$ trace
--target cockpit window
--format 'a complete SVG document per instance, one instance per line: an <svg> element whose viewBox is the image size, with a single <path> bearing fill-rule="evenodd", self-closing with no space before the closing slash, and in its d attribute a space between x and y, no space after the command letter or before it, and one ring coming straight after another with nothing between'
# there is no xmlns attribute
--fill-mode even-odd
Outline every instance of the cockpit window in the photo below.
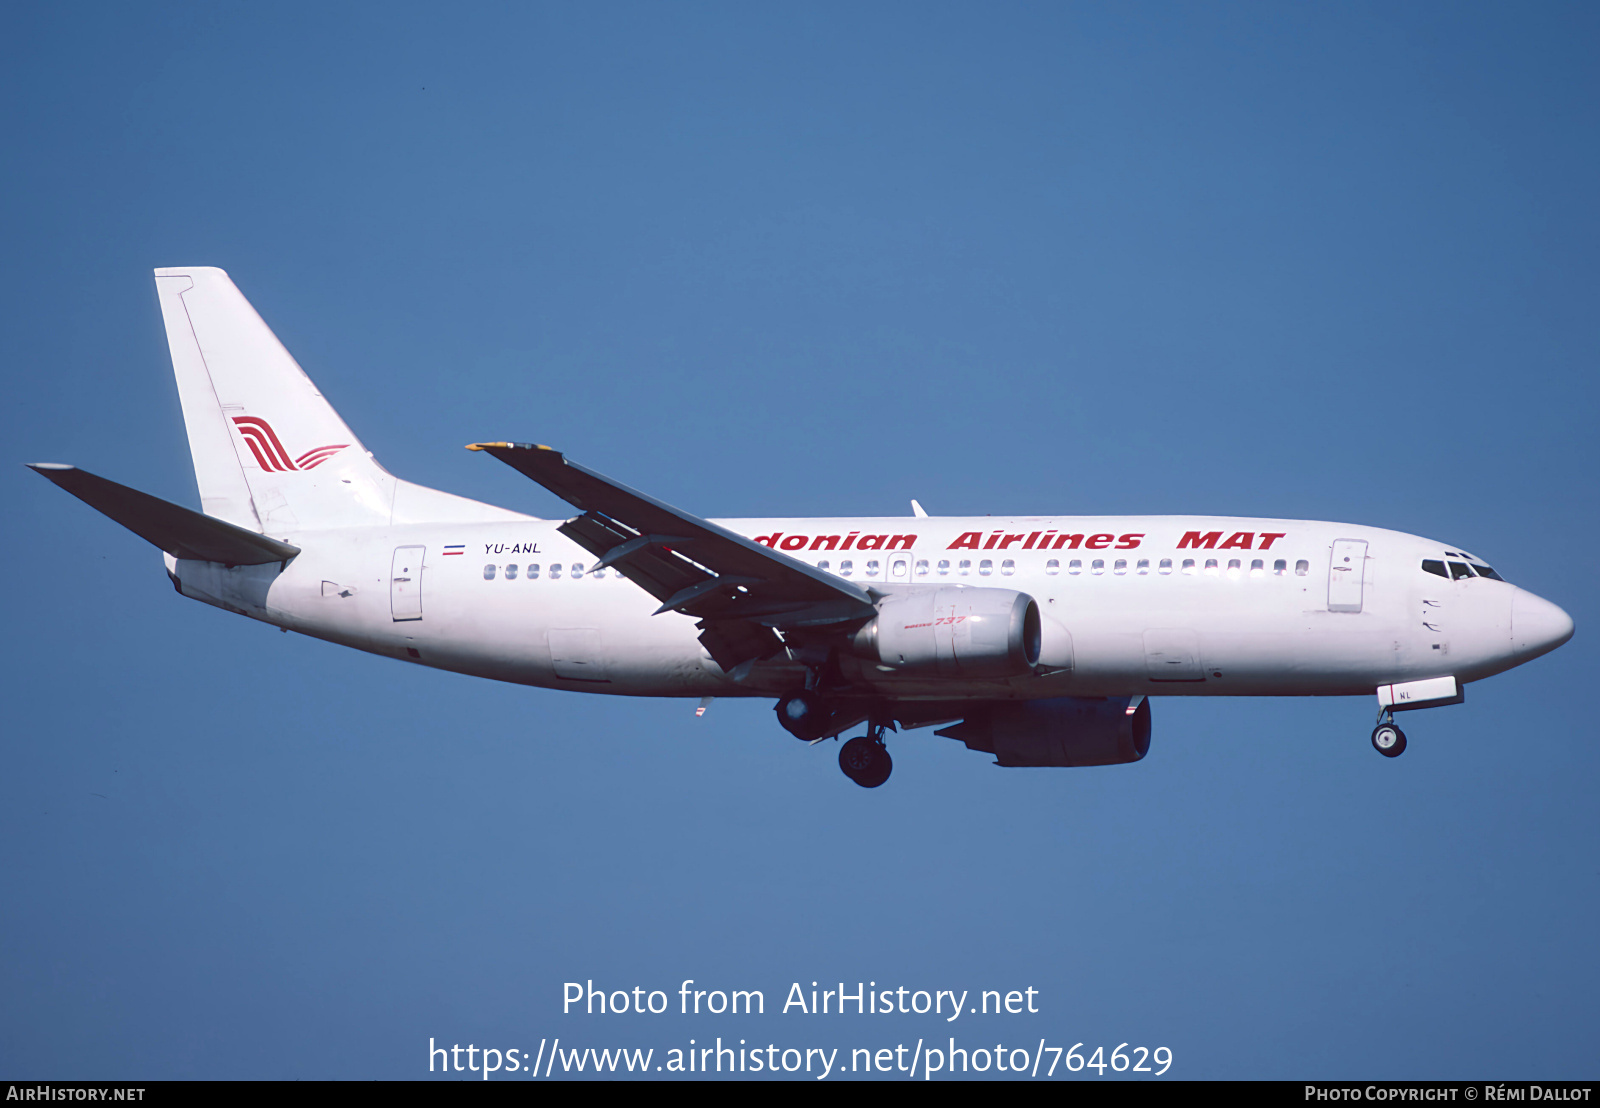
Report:
<svg viewBox="0 0 1600 1108"><path fill-rule="evenodd" d="M1464 563L1452 561L1448 563L1452 580L1460 580L1474 576L1468 566Z"/></svg>
<svg viewBox="0 0 1600 1108"><path fill-rule="evenodd" d="M1502 582L1505 581L1499 574L1490 567L1480 564L1472 563L1472 567L1479 576Z"/></svg>
<svg viewBox="0 0 1600 1108"><path fill-rule="evenodd" d="M1421 567L1425 572L1446 578L1450 577L1442 560L1422 560Z"/></svg>

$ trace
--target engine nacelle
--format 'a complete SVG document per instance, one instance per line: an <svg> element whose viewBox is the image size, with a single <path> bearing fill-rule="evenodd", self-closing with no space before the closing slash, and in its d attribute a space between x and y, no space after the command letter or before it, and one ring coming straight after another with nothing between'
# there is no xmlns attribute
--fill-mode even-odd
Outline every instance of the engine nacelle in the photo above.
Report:
<svg viewBox="0 0 1600 1108"><path fill-rule="evenodd" d="M1038 604L1028 595L1004 589L946 587L893 593L878 604L879 614L856 634L854 644L857 651L883 668L911 676L930 675L975 678L1001 678L1027 674L1040 661L1041 623Z"/></svg>
<svg viewBox="0 0 1600 1108"><path fill-rule="evenodd" d="M1139 761L1148 753L1151 734L1150 700L1143 697L1079 698L1068 697L992 704L953 726L940 730L935 734L960 740L972 749L994 754L998 765L1019 767L1112 765Z"/></svg>

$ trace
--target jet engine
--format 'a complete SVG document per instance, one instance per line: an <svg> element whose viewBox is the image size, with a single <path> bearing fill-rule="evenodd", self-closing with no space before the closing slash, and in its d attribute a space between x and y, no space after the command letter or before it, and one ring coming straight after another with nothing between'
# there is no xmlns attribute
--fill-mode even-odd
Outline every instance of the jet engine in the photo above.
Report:
<svg viewBox="0 0 1600 1108"><path fill-rule="evenodd" d="M878 603L878 615L854 635L855 651L886 669L912 676L932 675L973 678L1002 678L1027 674L1039 662L1041 646L1041 622L1038 604L1028 595L1005 589L948 587L892 593Z"/></svg>
<svg viewBox="0 0 1600 1108"><path fill-rule="evenodd" d="M971 749L995 754L997 765L1019 767L1061 766L1066 767L1124 764L1141 760L1148 752L1151 734L1151 718L1148 698L1138 697L1084 698L1069 697L990 704L956 725L937 731L937 735L961 740Z"/></svg>

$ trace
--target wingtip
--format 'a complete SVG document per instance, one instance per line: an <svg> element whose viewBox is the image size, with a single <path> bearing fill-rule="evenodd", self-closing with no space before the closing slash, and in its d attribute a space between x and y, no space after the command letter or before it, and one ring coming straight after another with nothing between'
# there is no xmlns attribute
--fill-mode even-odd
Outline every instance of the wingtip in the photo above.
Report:
<svg viewBox="0 0 1600 1108"><path fill-rule="evenodd" d="M52 471L64 471L76 469L74 465L64 463L60 463L38 462L40 463L23 463L29 468L37 472Z"/></svg>
<svg viewBox="0 0 1600 1108"><path fill-rule="evenodd" d="M507 442L491 442L468 444L464 448L470 451L481 451L492 448L499 449L535 449L554 452L554 447L538 444L523 444Z"/></svg>

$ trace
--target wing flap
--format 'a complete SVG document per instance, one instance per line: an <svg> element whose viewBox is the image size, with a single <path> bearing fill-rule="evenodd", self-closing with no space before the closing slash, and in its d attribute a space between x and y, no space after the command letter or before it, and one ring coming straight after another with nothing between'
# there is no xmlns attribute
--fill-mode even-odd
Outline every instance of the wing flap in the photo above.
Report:
<svg viewBox="0 0 1600 1108"><path fill-rule="evenodd" d="M516 443L471 444L467 449L488 452L582 511L558 530L598 558L597 566L612 566L660 602L657 614L673 610L698 618L702 644L723 669L774 654L783 644L774 631L813 629L860 622L875 615L874 599L866 590L623 485L571 461L548 447Z"/></svg>
<svg viewBox="0 0 1600 1108"><path fill-rule="evenodd" d="M585 512L559 529L607 564L614 565L664 603L687 590L716 581L689 599L674 602L670 608L696 616L720 619L758 618L775 627L785 626L785 613L808 613L802 619L813 622L825 613L827 623L869 618L875 611L872 597L861 588L588 470L548 447L514 443L488 443L468 447L490 453Z"/></svg>

